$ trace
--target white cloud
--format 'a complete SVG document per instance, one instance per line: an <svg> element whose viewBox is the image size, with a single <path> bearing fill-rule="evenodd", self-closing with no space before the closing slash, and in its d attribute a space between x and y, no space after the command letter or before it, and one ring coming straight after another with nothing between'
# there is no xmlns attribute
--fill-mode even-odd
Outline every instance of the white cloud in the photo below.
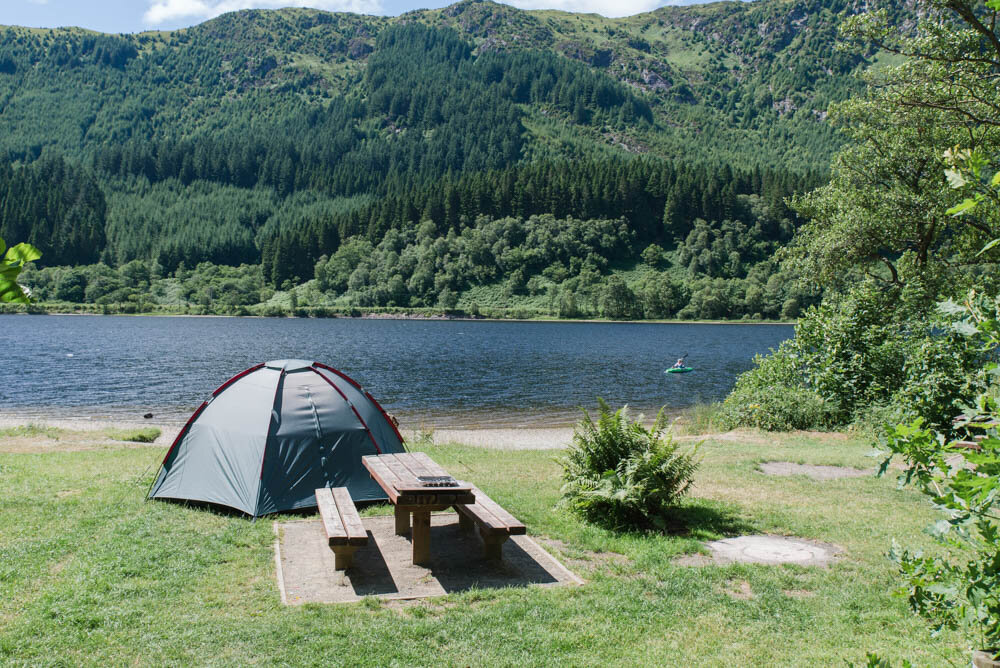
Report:
<svg viewBox="0 0 1000 668"><path fill-rule="evenodd" d="M40 5L44 5L48 4L48 0L26 0L31 4Z"/></svg>
<svg viewBox="0 0 1000 668"><path fill-rule="evenodd" d="M213 18L225 13L242 9L272 9L286 7L307 7L329 11L363 13L371 14L380 13L382 9L381 0L154 0L143 16L147 25L156 26L171 22L188 19L201 20Z"/></svg>

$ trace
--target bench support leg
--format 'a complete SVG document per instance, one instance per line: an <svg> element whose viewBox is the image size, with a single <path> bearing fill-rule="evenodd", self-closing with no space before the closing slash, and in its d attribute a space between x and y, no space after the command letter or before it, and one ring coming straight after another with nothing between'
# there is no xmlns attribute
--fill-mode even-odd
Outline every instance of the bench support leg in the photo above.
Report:
<svg viewBox="0 0 1000 668"><path fill-rule="evenodd" d="M394 508L395 524L395 535L404 535L410 528L410 514L408 510L401 509L398 505Z"/></svg>
<svg viewBox="0 0 1000 668"><path fill-rule="evenodd" d="M474 529L474 523L472 519L468 517L464 512L458 511L458 516L459 520L460 530L465 531L470 531Z"/></svg>
<svg viewBox="0 0 1000 668"><path fill-rule="evenodd" d="M358 547L356 546L335 546L331 548L333 550L335 559L335 570L345 570L352 567L353 561L353 556Z"/></svg>
<svg viewBox="0 0 1000 668"><path fill-rule="evenodd" d="M412 560L414 564L420 564L425 563L429 560L430 554L430 520L431 516L430 511L421 511L413 511L412 534Z"/></svg>
<svg viewBox="0 0 1000 668"><path fill-rule="evenodd" d="M484 545L484 558L488 560L494 560L498 561L502 560L502 548L503 544L509 537L505 534L494 534L488 535L483 532L480 532Z"/></svg>

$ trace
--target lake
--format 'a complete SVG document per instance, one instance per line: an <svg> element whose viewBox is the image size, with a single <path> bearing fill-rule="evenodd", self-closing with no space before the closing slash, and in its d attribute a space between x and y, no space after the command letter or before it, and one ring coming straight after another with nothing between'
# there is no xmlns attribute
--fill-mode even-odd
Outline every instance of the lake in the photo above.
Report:
<svg viewBox="0 0 1000 668"><path fill-rule="evenodd" d="M0 345L8 358L0 371L0 414L35 417L135 419L151 411L159 423L182 422L218 385L249 366L272 359L299 358L324 362L355 378L407 427L548 426L571 424L579 417L579 406L594 408L597 397L652 415L660 406L676 409L725 397L738 374L752 367L753 355L766 352L794 333L790 325L444 321L363 319L278 319L191 317L40 316L0 315ZM693 374L663 374L664 369L685 353Z"/></svg>

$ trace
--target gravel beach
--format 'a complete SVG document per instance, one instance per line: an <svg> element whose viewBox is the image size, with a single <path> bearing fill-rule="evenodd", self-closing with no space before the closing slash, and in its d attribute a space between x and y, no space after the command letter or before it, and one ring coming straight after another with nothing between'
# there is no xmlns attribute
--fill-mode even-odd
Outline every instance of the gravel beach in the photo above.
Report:
<svg viewBox="0 0 1000 668"><path fill-rule="evenodd" d="M437 429L427 432L403 429L402 433L408 443L414 443L421 437L430 434L435 444L440 445L452 443L491 449L514 450L556 449L566 448L572 440L573 427L558 427L554 428L499 428L477 429ZM181 428L179 424L158 424L155 420L129 421L114 421L80 418L57 418L45 419L20 417L16 415L0 415L0 429L22 426L30 424L81 432L102 432L110 428L119 429L134 429L146 427L158 427L162 433L152 446L170 445Z"/></svg>

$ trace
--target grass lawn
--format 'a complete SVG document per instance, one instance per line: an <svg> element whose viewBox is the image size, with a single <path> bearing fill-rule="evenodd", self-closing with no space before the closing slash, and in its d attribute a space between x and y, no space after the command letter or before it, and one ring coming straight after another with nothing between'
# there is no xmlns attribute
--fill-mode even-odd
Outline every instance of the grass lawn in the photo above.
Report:
<svg viewBox="0 0 1000 668"><path fill-rule="evenodd" d="M369 599L357 604L282 607L275 581L272 518L257 522L170 503L144 501L144 494L164 453L163 448L39 435L0 435L0 665L152 665L282 664L291 665L569 665L574 666L653 665L802 666L864 664L865 651L874 650L895 661L907 656L917 665L966 664L968 657L955 635L931 639L924 623L909 613L904 600L890 594L898 582L885 554L895 536L908 545L932 545L920 531L934 516L916 492L896 490L894 480L863 478L816 482L803 477L771 478L756 472L757 462L774 460L873 467L866 445L833 435L754 436L705 441L696 490L677 517L686 535L619 535L587 526L557 507L560 473L552 451L490 451L459 446L426 447L430 455L453 474L473 481L527 524L530 535L541 539L588 583L581 587L480 590L404 605ZM674 556L699 550L699 540L750 532L789 534L835 543L846 552L830 569L749 565L684 567L673 564Z"/></svg>

